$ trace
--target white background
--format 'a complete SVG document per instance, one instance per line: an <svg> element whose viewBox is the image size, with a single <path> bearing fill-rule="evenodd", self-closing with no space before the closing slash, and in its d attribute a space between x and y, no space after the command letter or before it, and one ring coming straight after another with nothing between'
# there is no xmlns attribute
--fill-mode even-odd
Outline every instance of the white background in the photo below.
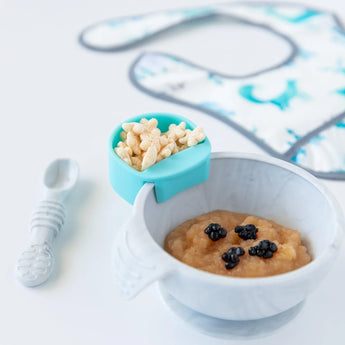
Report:
<svg viewBox="0 0 345 345"><path fill-rule="evenodd" d="M107 142L110 132L120 121L137 114L155 111L172 112L186 116L204 127L215 151L238 151L263 153L259 148L224 124L200 112L152 98L138 91L130 84L127 75L131 62L144 50L160 50L182 56L212 68L236 74L247 73L262 68L283 58L288 51L286 45L270 35L247 27L221 23L168 35L127 51L116 54L92 52L80 46L77 41L78 35L84 27L103 19L158 10L208 4L212 0L125 0L50 0L1 0L0 5L0 114L1 185L0 192L1 211L0 270L0 345L45 344L57 345L160 344L234 344L239 342L215 339L198 333L180 320L165 306L154 284L130 302L121 301L114 288L110 268L111 248L114 234L131 212L131 206L119 198L109 185L107 171ZM28 235L28 227L41 175L47 164L56 157L73 157L79 162L81 170L80 182L68 202L68 217L66 225L56 242L58 264L49 282L40 287L31 289L25 288L16 281L13 273L16 260L23 248ZM299 316L279 331L263 340L250 340L245 344L343 344L345 318L344 273L345 251L345 246L334 267L315 293L311 295ZM342 0L314 1L303 2L333 10L345 21L345 6ZM345 208L345 181L324 181Z"/></svg>

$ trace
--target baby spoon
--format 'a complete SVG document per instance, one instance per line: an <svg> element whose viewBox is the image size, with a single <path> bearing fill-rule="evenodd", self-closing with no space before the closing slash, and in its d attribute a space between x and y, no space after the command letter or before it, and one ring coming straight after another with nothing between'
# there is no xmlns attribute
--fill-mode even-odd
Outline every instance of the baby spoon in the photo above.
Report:
<svg viewBox="0 0 345 345"><path fill-rule="evenodd" d="M43 183L43 189L40 201L32 216L31 225L31 232L28 245L19 258L17 263L16 270L18 280L24 285L30 287L36 286L46 281L49 277L53 269L54 261L54 256L52 244L55 238L60 231L64 223L65 213L63 202L76 183L79 173L79 168L76 161L69 159L57 159L48 166L44 174Z"/></svg>

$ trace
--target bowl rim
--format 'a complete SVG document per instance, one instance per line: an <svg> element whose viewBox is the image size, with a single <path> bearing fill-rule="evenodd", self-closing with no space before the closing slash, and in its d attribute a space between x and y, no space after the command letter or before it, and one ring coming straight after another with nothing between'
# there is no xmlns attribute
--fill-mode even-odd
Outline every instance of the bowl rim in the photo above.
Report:
<svg viewBox="0 0 345 345"><path fill-rule="evenodd" d="M254 286L262 286L279 284L283 282L299 280L311 275L319 268L336 256L341 244L345 226L345 220L340 205L330 192L326 188L317 178L305 170L295 165L277 158L258 154L230 152L211 152L211 160L218 159L239 159L252 160L270 164L290 171L295 174L301 177L314 186L326 199L331 206L337 226L336 227L333 239L321 255L306 265L292 271L272 276L248 278L242 277L233 277L225 276L201 270L188 265L175 258L164 250L153 238L146 224L144 213L145 200L154 187L154 183L146 183L139 192L135 201L133 216L143 227L148 233L152 245L158 248L163 264L167 264L166 273L182 272L192 278L207 282L211 279L213 283L225 286L241 286L245 287Z"/></svg>

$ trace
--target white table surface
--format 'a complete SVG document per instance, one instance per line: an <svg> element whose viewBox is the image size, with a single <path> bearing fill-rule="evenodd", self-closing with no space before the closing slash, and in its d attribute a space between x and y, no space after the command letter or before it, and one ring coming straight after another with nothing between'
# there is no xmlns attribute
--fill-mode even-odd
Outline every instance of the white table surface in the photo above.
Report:
<svg viewBox="0 0 345 345"><path fill-rule="evenodd" d="M122 301L115 291L110 268L112 243L114 234L131 212L131 206L117 196L109 185L107 173L107 140L112 129L126 117L146 112L161 111L183 114L204 127L215 151L238 151L263 153L260 149L232 129L200 112L152 98L136 90L130 83L127 76L129 64L144 50L158 50L170 52L218 69L236 73L245 73L270 64L267 58L280 59L287 53L287 47L270 35L241 26L217 24L154 40L142 46L117 54L95 53L78 45L77 38L81 30L90 24L109 17L142 13L156 10L206 4L212 1L184 0L165 1L157 0L61 0L57 1L35 0L0 0L0 113L1 187L0 191L2 231L0 246L0 345L45 344L55 345L162 344L234 344L238 341L216 339L198 333L175 316L162 301L156 283L130 302ZM27 238L30 218L41 173L49 161L66 155L78 160L81 170L81 180L68 202L67 223L56 242L57 266L49 282L39 287L30 289L20 285L14 278L14 266ZM298 317L276 333L262 340L249 340L246 344L344 344L345 306L344 288L345 284L345 245L341 254L327 277L310 297ZM345 208L345 181L324 181ZM336 12L345 21L345 7L342 0L318 3ZM256 54L247 54L255 44L263 47ZM317 1L303 1L314 6Z"/></svg>

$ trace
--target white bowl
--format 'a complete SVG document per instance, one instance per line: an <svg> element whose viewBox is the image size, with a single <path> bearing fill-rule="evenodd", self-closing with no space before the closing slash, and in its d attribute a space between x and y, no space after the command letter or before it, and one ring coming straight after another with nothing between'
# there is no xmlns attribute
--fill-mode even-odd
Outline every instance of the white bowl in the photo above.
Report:
<svg viewBox="0 0 345 345"><path fill-rule="evenodd" d="M274 158L248 154L214 153L211 159L210 176L208 181L184 191L163 203L156 203L154 185L148 183L142 187L135 201L133 215L122 228L115 242L114 269L117 282L123 295L128 298L133 297L152 282L159 280L163 288L181 303L194 310L213 317L230 320L249 320L263 318L277 314L298 304L314 289L325 276L333 262L339 249L344 227L344 220L338 204L319 181L309 173L298 167ZM288 273L265 278L241 278L229 277L208 273L189 266L179 261L164 251L163 246L166 235L177 226L186 220L216 209L230 210L236 212L256 215L300 231L302 238L313 258L312 262L303 267Z"/></svg>

